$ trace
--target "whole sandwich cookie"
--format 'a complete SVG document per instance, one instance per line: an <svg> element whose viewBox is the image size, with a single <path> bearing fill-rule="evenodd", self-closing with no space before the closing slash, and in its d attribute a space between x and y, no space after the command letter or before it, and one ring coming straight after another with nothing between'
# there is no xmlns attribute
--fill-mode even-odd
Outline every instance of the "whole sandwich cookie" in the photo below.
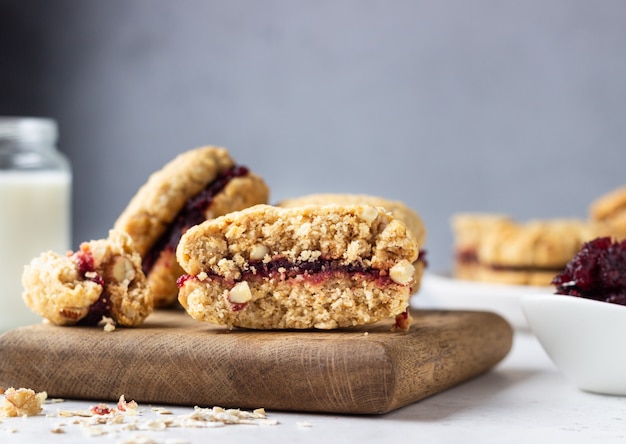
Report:
<svg viewBox="0 0 626 444"><path fill-rule="evenodd" d="M590 220L596 225L601 236L609 236L615 239L620 240L626 239L626 187L621 187L601 196L592 202L589 208L589 214Z"/></svg>
<svg viewBox="0 0 626 444"><path fill-rule="evenodd" d="M490 232L496 231L515 224L515 223L508 215L484 213L458 213L453 216L451 220L451 225L454 237L454 266L453 273L456 278L471 280L477 280L481 266L481 262L478 256L480 244Z"/></svg>
<svg viewBox="0 0 626 444"><path fill-rule="evenodd" d="M411 288L415 285L414 264L418 256L418 245L414 236L402 222L380 208L366 205L314 205L292 208L259 205L200 224L190 229L183 235L177 249L177 259L187 274L179 279L179 301L191 316L198 320L234 327L258 329L330 329L373 323L395 315L397 328L408 329L410 322L408 311Z"/></svg>
<svg viewBox="0 0 626 444"><path fill-rule="evenodd" d="M416 283L412 289L414 293L418 291L423 273L427 264L426 259L426 252L424 248L427 232L424 224L420 216L413 210L400 201L386 199L375 196L360 194L315 194L284 200L277 204L281 207L291 208L309 205L326 205L330 204L347 205L368 205L376 207L381 207L388 211L397 219L403 222L412 233L416 240L420 249L418 259L414 262Z"/></svg>
<svg viewBox="0 0 626 444"><path fill-rule="evenodd" d="M175 250L181 235L190 227L207 220L257 204L267 202L269 191L264 181L244 167L236 165L224 148L208 146L195 149L181 154L150 176L115 222L114 228L128 233L132 238L143 261L143 268L154 296L155 306L162 307L173 304L176 300L178 291L176 280L184 272L176 262Z"/></svg>
<svg viewBox="0 0 626 444"><path fill-rule="evenodd" d="M534 220L519 224L504 216L474 215L464 214L453 220L457 238L463 239L463 229L471 229L472 234L465 234L465 242L459 245L471 245L466 239L474 239L474 250L456 251L457 270L463 270L464 274L456 271L458 278L507 284L548 286L555 275L574 257L585 241L593 238L596 234L593 225L581 220L573 219L560 219Z"/></svg>
<svg viewBox="0 0 626 444"><path fill-rule="evenodd" d="M35 258L25 268L22 276L23 288L23 299L32 310L56 325L96 325L105 317L111 318L118 325L130 327L140 325L153 310L153 299L141 266L141 258L135 249L131 238L125 233L111 230L108 238L81 243L79 250L63 256L53 252L46 252Z"/></svg>

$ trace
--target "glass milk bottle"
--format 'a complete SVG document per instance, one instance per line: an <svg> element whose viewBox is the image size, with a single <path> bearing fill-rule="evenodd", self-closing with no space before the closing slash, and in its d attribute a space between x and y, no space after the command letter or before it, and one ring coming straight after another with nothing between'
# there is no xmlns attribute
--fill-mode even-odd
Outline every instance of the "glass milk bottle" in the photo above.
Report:
<svg viewBox="0 0 626 444"><path fill-rule="evenodd" d="M24 266L41 253L50 250L63 254L71 248L71 169L68 161L56 148L58 132L56 122L50 119L23 117L0 117L0 332L19 326L42 322L40 317L34 313L23 303L21 278Z"/></svg>

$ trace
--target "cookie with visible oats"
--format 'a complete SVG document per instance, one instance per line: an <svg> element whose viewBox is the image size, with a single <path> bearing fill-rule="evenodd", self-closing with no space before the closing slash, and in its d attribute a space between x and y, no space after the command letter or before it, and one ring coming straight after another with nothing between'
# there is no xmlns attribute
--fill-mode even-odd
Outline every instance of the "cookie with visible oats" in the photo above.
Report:
<svg viewBox="0 0 626 444"><path fill-rule="evenodd" d="M186 273L179 281L179 301L191 316L198 320L234 327L258 329L332 329L372 323L395 315L397 328L407 329L409 325L408 308L411 289L416 283L413 264L418 258L418 242L405 224L380 208L367 205L314 205L290 208L258 205L202 223L188 230L182 237L177 249L177 259Z"/></svg>
<svg viewBox="0 0 626 444"><path fill-rule="evenodd" d="M129 327L140 325L153 310L153 299L141 266L141 257L135 249L131 238L125 233L112 230L107 238L82 243L78 251L63 256L53 252L45 252L31 261L25 268L22 276L24 301L33 311L57 325L95 325L105 317L112 318L116 324Z"/></svg>
<svg viewBox="0 0 626 444"><path fill-rule="evenodd" d="M160 307L171 305L177 298L176 280L183 272L176 262L175 249L181 235L190 227L206 220L257 204L267 202L269 191L264 181L245 167L236 165L224 148L205 146L180 154L161 169L153 173L132 199L113 225L115 229L125 231L132 237L137 249L143 260L143 267L154 296L155 306Z"/></svg>
<svg viewBox="0 0 626 444"><path fill-rule="evenodd" d="M417 260L414 262L416 283L413 288L413 292L417 293L426 264L424 247L426 239L426 228L421 218L416 212L400 201L387 199L375 196L360 194L316 194L283 200L277 206L289 208L304 206L312 204L317 205L337 204L342 205L368 205L376 207L381 207L390 212L397 219L403 222L415 237L420 249L420 253Z"/></svg>
<svg viewBox="0 0 626 444"><path fill-rule="evenodd" d="M456 259L455 273L458 278L497 283L523 285L548 286L555 275L564 268L581 247L584 242L593 238L597 233L593 225L585 221L576 219L555 219L535 220L519 223L503 215L475 214L460 214L453 218L453 227L455 231Z"/></svg>
<svg viewBox="0 0 626 444"><path fill-rule="evenodd" d="M480 244L489 233L493 231L503 229L516 223L509 217L501 214L479 213L458 213L452 216L450 221L454 239L454 260L453 273L454 277L461 279L476 280L480 269L480 260L478 256Z"/></svg>

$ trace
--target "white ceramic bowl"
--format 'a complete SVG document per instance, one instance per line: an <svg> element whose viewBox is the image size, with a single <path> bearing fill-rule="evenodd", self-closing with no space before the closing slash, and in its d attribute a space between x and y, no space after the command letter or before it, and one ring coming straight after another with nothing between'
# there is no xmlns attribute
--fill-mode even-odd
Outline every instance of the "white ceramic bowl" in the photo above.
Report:
<svg viewBox="0 0 626 444"><path fill-rule="evenodd" d="M431 308L449 310L470 310L489 311L498 314L507 320L515 329L528 330L528 326L521 307L521 297L533 293L544 294L554 289L550 287L537 287L517 285L494 284L490 283L455 279L446 275L426 272L422 278L420 291L410 302L416 308Z"/></svg>
<svg viewBox="0 0 626 444"><path fill-rule="evenodd" d="M531 330L536 336L547 354L565 376L582 390L598 393L616 395L626 395L626 355L623 348L623 342L626 335L626 306L569 296L550 294L528 295L522 298L522 308Z"/></svg>

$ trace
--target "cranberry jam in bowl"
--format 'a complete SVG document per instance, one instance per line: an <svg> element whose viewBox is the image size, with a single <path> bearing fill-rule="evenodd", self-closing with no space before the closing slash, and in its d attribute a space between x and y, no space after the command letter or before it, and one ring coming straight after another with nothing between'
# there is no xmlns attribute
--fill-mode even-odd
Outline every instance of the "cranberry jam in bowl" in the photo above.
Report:
<svg viewBox="0 0 626 444"><path fill-rule="evenodd" d="M626 239L618 243L605 236L585 243L579 252L553 280L552 284L556 287L555 294L537 294L527 295L522 298L522 308L530 328L550 358L564 375L580 389L601 394L626 395L626 355L623 351L623 339L626 335Z"/></svg>

